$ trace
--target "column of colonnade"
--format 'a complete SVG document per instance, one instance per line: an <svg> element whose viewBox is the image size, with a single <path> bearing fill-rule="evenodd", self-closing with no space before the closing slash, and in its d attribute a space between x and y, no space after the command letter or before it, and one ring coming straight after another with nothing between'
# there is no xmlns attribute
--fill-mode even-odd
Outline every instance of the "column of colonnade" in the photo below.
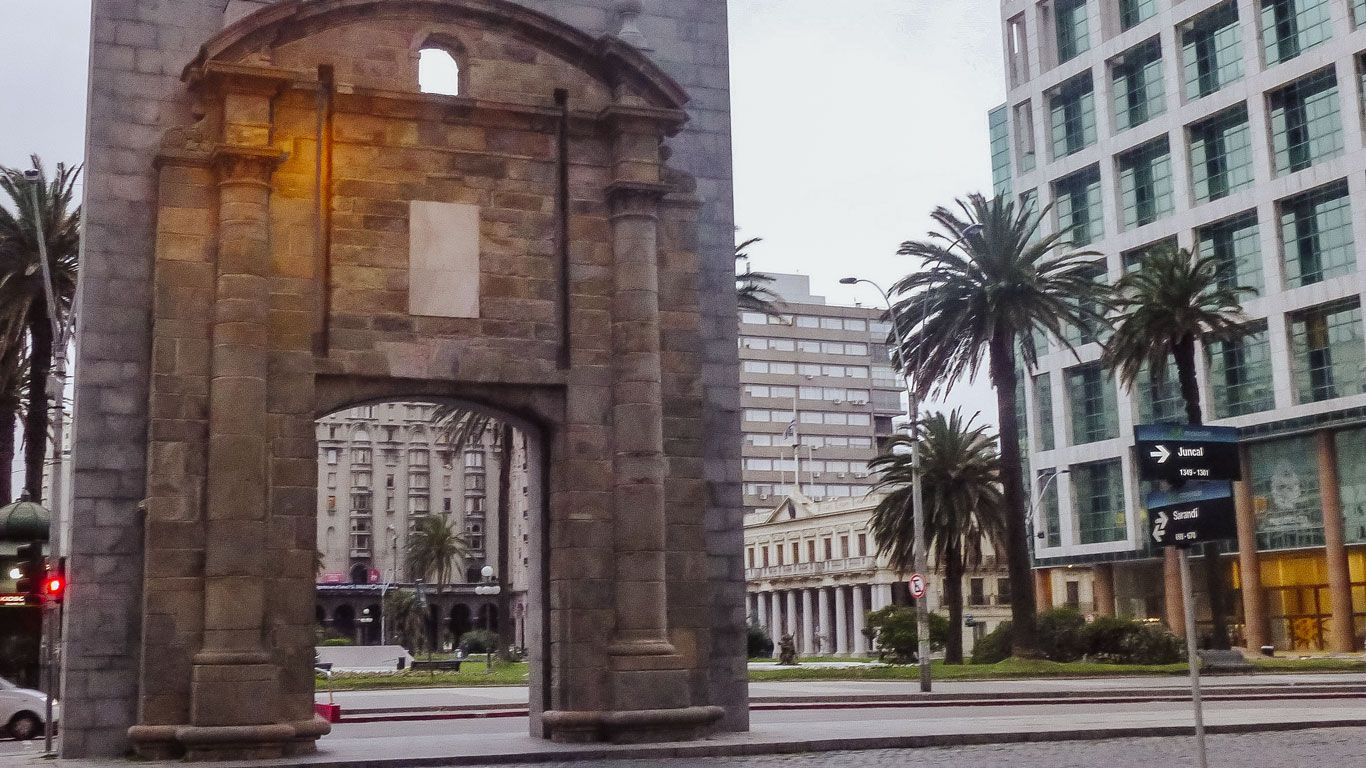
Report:
<svg viewBox="0 0 1366 768"><path fill-rule="evenodd" d="M777 657L783 635L792 635L799 655L828 655L859 656L871 653L872 643L864 634L866 613L892 605L891 586L886 584L860 584L759 591L752 594L749 609L753 618L762 626L774 643L773 657Z"/></svg>

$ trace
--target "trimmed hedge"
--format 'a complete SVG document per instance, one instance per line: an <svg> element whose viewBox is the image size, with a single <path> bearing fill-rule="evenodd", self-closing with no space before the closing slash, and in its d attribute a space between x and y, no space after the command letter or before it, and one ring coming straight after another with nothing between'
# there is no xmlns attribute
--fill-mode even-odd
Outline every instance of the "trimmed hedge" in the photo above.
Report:
<svg viewBox="0 0 1366 768"><path fill-rule="evenodd" d="M1160 626L1123 618L1100 617L1089 623L1075 610L1063 608L1042 613L1039 617L1040 650L1049 661L1070 662L1085 658L1091 661L1130 664L1164 664L1179 663L1185 659L1184 646L1181 640ZM1010 622L1005 622L975 644L972 657L973 664L994 664L1011 657L1012 631Z"/></svg>

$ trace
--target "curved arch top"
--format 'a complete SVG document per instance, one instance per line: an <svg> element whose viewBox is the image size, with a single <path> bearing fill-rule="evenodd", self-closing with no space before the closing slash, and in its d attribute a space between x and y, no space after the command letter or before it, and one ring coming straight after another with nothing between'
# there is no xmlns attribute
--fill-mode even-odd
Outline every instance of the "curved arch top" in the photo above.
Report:
<svg viewBox="0 0 1366 768"><path fill-rule="evenodd" d="M406 18L455 21L472 20L506 28L537 42L606 84L633 83L654 107L682 110L688 101L687 91L642 52L614 36L593 37L548 15L505 0L283 0L236 21L204 44L184 75L188 79L210 62L232 62L258 51L308 36L319 30L355 21Z"/></svg>

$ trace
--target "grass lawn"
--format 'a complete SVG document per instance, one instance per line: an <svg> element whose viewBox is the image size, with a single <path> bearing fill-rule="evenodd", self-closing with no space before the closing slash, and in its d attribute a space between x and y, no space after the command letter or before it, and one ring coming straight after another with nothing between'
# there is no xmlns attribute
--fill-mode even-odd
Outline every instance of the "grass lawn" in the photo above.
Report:
<svg viewBox="0 0 1366 768"><path fill-rule="evenodd" d="M493 672L487 674L483 657L467 659L459 672L414 670L368 673L340 672L333 675L329 686L335 691L433 687L520 686L527 684L528 664L524 662L507 662L495 661ZM327 691L330 683L320 675L317 679L317 691L321 693Z"/></svg>
<svg viewBox="0 0 1366 768"><path fill-rule="evenodd" d="M1026 678L1147 676L1186 675L1188 670L1184 663L1161 665L1133 665L1081 662L1063 663L1039 660L1008 659L994 665L947 665L940 661L932 662L932 677L937 680L980 680ZM755 670L750 673L751 681L813 680L918 680L918 666L910 665L895 666L871 665L866 667L838 668L791 668ZM1252 658L1257 672L1297 672L1366 671L1366 659L1325 658L1295 659L1283 658Z"/></svg>

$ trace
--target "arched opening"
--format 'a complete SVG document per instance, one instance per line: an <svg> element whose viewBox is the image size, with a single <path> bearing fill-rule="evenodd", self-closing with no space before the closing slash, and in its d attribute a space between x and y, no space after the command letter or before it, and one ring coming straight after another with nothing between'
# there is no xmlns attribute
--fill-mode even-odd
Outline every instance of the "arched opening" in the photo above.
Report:
<svg viewBox="0 0 1366 768"><path fill-rule="evenodd" d="M367 563L356 563L351 567L350 574L350 583L359 585L369 583L369 569Z"/></svg>
<svg viewBox="0 0 1366 768"><path fill-rule="evenodd" d="M356 640L356 616L354 608L348 604L342 604L335 609L333 613L332 625L330 634L334 637Z"/></svg>
<svg viewBox="0 0 1366 768"><path fill-rule="evenodd" d="M424 47L419 52L418 74L419 88L422 93L453 96L460 95L461 72L459 64L452 53L440 47Z"/></svg>
<svg viewBox="0 0 1366 768"><path fill-rule="evenodd" d="M479 607L478 629L487 630L501 634L499 622L499 612L497 604L486 604Z"/></svg>
<svg viewBox="0 0 1366 768"><path fill-rule="evenodd" d="M457 643L461 637L472 629L471 614L469 606L463 603L457 603L451 609L449 621L449 630L451 634L455 639Z"/></svg>
<svg viewBox="0 0 1366 768"><path fill-rule="evenodd" d="M359 620L361 637L360 641L361 645L376 645L381 644L382 608L379 604L371 604L362 609Z"/></svg>

